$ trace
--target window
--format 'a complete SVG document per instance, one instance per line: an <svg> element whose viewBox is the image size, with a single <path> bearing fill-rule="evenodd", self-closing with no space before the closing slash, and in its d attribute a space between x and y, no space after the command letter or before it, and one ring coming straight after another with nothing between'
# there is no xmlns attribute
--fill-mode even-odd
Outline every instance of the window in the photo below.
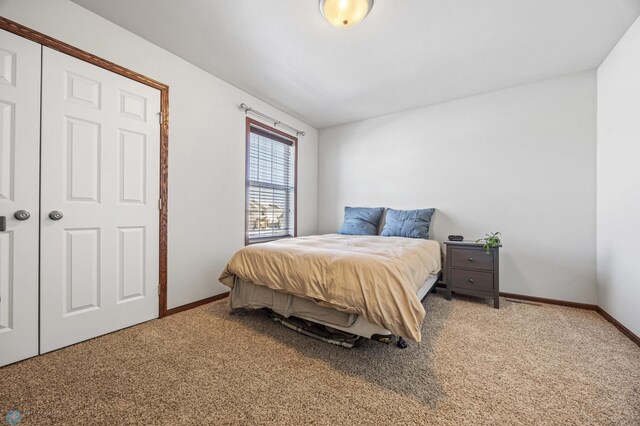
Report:
<svg viewBox="0 0 640 426"><path fill-rule="evenodd" d="M296 236L296 158L297 138L270 127L251 119L247 118L246 183L246 244Z"/></svg>

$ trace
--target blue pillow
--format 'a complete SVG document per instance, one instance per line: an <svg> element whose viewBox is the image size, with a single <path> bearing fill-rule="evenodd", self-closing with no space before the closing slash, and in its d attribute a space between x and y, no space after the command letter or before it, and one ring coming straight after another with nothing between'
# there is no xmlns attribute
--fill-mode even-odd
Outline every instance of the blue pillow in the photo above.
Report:
<svg viewBox="0 0 640 426"><path fill-rule="evenodd" d="M388 209L386 214L385 223L381 235L384 236L398 236L403 237L428 239L431 219L435 209L431 208L429 209L405 210L398 210Z"/></svg>
<svg viewBox="0 0 640 426"><path fill-rule="evenodd" d="M377 231L384 208L345 207L344 222L338 232L339 234L350 235L377 235Z"/></svg>

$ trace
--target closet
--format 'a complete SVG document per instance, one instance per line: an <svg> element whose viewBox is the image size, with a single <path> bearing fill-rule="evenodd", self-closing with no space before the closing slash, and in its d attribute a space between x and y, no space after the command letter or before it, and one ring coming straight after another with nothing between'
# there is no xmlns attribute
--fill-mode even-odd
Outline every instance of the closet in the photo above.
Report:
<svg viewBox="0 0 640 426"><path fill-rule="evenodd" d="M158 317L159 261L160 91L0 29L0 366Z"/></svg>

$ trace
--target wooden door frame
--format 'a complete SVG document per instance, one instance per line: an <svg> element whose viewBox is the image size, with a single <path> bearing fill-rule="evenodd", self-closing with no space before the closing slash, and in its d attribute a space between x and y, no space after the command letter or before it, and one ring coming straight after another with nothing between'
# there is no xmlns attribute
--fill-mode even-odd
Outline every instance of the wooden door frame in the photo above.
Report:
<svg viewBox="0 0 640 426"><path fill-rule="evenodd" d="M161 202L159 209L159 318L167 316L167 264L168 242L168 145L169 123L169 86L109 61L10 20L0 15L0 28L7 31L42 45L97 66L158 90L161 94L160 104L161 114L160 145L160 186L159 191Z"/></svg>

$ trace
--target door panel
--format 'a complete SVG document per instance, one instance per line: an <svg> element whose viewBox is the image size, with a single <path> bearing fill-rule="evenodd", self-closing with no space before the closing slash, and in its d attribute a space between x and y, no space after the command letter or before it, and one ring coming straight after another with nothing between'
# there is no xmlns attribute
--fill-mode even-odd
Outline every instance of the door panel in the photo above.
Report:
<svg viewBox="0 0 640 426"><path fill-rule="evenodd" d="M5 365L38 354L38 247L40 103L41 46L0 29L0 216L6 216L6 231L0 233L0 365ZM14 213L19 210L27 210L31 215L30 219L21 221L14 218Z"/></svg>
<svg viewBox="0 0 640 426"><path fill-rule="evenodd" d="M41 352L45 352L158 317L159 251L159 181L160 127L156 115L160 110L160 94L157 90L45 47L43 51L42 135L41 284ZM58 210L63 216L58 220L52 220L48 214Z"/></svg>
<svg viewBox="0 0 640 426"><path fill-rule="evenodd" d="M64 148L67 154L63 168L67 171L65 201L77 202L100 203L100 183L101 175L100 170L101 134L100 123L92 122L72 117L65 116L65 135Z"/></svg>
<svg viewBox="0 0 640 426"><path fill-rule="evenodd" d="M63 285L64 290L63 304L64 302L63 316L73 315L91 310L100 308L99 298L100 294L100 228L82 229L65 230L66 236L64 275L66 279Z"/></svg>
<svg viewBox="0 0 640 426"><path fill-rule="evenodd" d="M146 267L145 260L146 242L145 227L129 227L127 228L119 228L118 265L119 291L117 303L122 303L138 299L145 296Z"/></svg>

